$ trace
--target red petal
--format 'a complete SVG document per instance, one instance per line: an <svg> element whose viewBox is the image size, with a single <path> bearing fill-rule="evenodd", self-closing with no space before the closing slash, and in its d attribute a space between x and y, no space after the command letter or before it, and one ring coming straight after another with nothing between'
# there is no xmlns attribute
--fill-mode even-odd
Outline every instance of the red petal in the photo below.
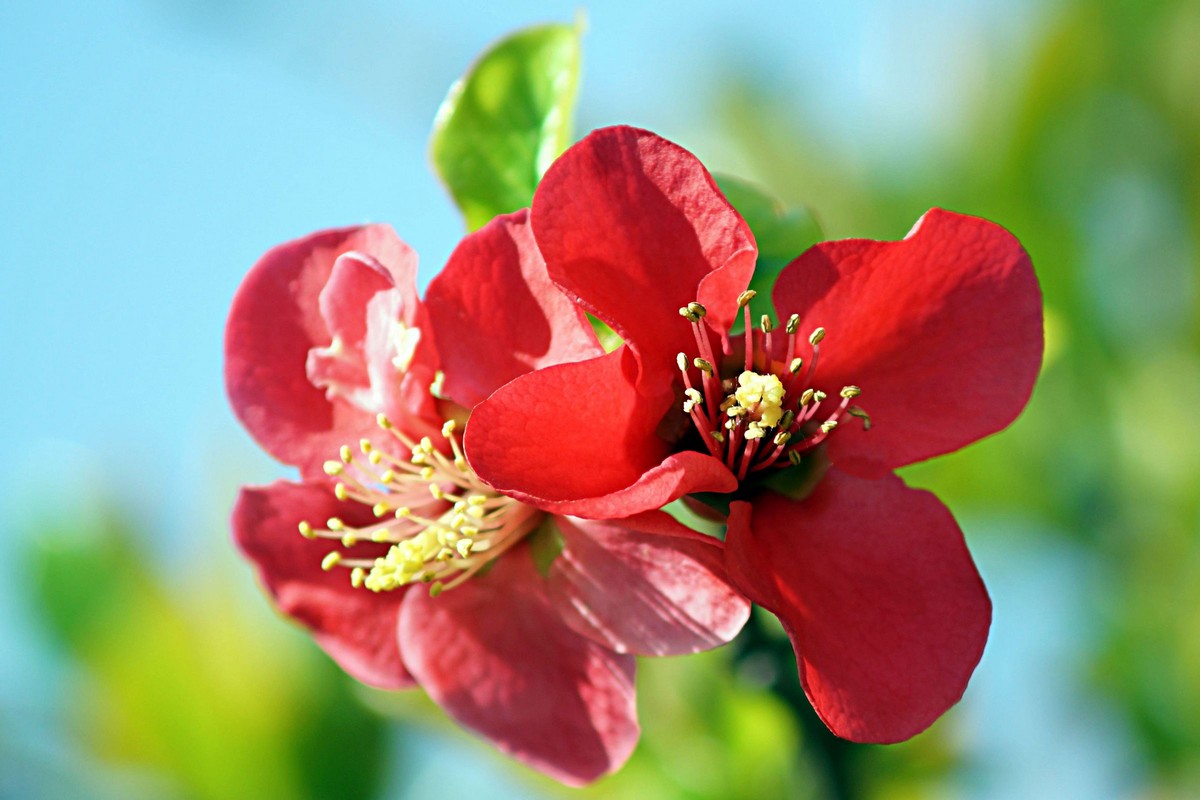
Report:
<svg viewBox="0 0 1200 800"><path fill-rule="evenodd" d="M1026 405L1040 366L1043 343L1041 294L1027 254L1011 233L988 221L934 208L923 217L906 239L896 242L849 240L819 244L790 264L778 278L773 299L782 317L797 312L804 319L802 332L822 325L829 331L820 352L816 383L834 397L842 385L853 384L863 389L859 404L870 413L873 427L866 433L856 424L844 424L827 443L832 460L840 467L869 478L881 476L894 468L952 451L1007 426Z"/></svg>
<svg viewBox="0 0 1200 800"><path fill-rule="evenodd" d="M568 624L578 632L618 652L659 656L692 653L716 647L731 640L741 629L749 616L749 604L727 581L721 543L716 539L693 532L664 513L655 511L611 524L559 517L555 522L565 541L564 550L553 563L549 577L550 597Z"/></svg>
<svg viewBox="0 0 1200 800"><path fill-rule="evenodd" d="M733 476L715 458L698 452L667 456L669 445L654 432L667 406L639 395L633 381L638 369L629 349L624 347L593 360L549 367L524 375L499 389L473 411L465 432L466 456L478 474L497 489L555 513L605 517L625 516L659 506L686 493L697 491L731 491L737 486Z"/></svg>
<svg viewBox="0 0 1200 800"><path fill-rule="evenodd" d="M535 569L527 547L521 545L498 560L492 570L434 598L422 591L412 591L401 609L399 629L408 665L431 698L462 724L491 740L499 749L562 782L572 785L582 785L618 768L629 757L638 737L634 691L634 657L618 654L568 629L545 594L545 583Z"/></svg>
<svg viewBox="0 0 1200 800"><path fill-rule="evenodd" d="M325 553L340 548L327 541L311 541L301 536L296 525L306 519L318 526L331 516L342 516L349 525L368 521L354 519L355 512L371 517L368 510L337 502L328 485L314 482L300 484L280 481L269 486L243 488L233 509L232 524L235 541L246 557L254 563L260 580L273 597L278 609L308 628L322 648L356 679L378 688L397 689L413 686L413 680L401 660L395 628L403 592L376 593L351 587L348 570L339 568L326 573L320 566ZM356 557L372 558L382 553L383 545L359 544L352 551Z"/></svg>
<svg viewBox="0 0 1200 800"><path fill-rule="evenodd" d="M431 317L445 375L444 394L469 409L514 377L544 366L590 358L603 353L582 310L572 302L549 279L529 225L527 209L497 217L461 242L440 274L430 284L426 294L426 306Z"/></svg>
<svg viewBox="0 0 1200 800"><path fill-rule="evenodd" d="M310 383L305 367L310 349L327 346L332 338L319 311L319 296L339 255L355 249L372 255L399 275L415 268L413 252L386 226L373 225L320 232L273 248L248 273L234 298L225 334L225 374L227 391L236 415L264 449L283 462L299 466L303 472L314 472L342 444L373 432L373 420L347 402L328 402L323 391Z"/></svg>
<svg viewBox="0 0 1200 800"><path fill-rule="evenodd" d="M707 306L710 323L723 334L734 320L737 295L746 287L752 274L757 253L752 234L742 218L726 200L703 165L688 151L650 132L628 127L599 129L568 150L548 170L535 193L532 209L533 228L552 279L594 314L607 322L634 348L650 386L675 379L675 354L695 350L690 325L678 315L678 308L698 299Z"/></svg>
<svg viewBox="0 0 1200 800"><path fill-rule="evenodd" d="M819 716L836 735L856 741L887 743L905 740L924 730L961 697L985 646L992 611L988 596L952 515L931 493L909 489L894 475L877 481L856 478L831 470L812 495L800 503L768 492L750 504L734 502L726 542L730 576L751 599L778 615L796 648L801 683Z"/></svg>

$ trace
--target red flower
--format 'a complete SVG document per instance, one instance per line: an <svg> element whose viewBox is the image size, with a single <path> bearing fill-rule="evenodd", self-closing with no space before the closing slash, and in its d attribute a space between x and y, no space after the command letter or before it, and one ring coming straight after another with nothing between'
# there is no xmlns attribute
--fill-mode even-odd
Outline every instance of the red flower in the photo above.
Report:
<svg viewBox="0 0 1200 800"><path fill-rule="evenodd" d="M988 597L952 516L932 494L907 488L891 470L963 447L1008 425L1028 402L1042 352L1041 296L1028 257L1014 237L988 221L934 209L900 242L850 240L818 244L795 260L778 278L773 299L782 327L767 319L749 338L729 336L757 255L751 232L692 154L648 132L623 127L599 130L564 154L546 174L533 200L532 227L554 283L623 336L624 345L608 355L540 369L508 383L477 408L465 444L475 470L493 486L541 508L591 517L618 517L643 511L693 492L727 493L730 506L725 552L732 578L751 599L779 615L797 651L800 680L817 712L835 734L858 741L893 742L916 735L959 699L984 647L991 613Z"/></svg>
<svg viewBox="0 0 1200 800"><path fill-rule="evenodd" d="M594 357L602 352L584 315L550 284L523 211L497 219L464 240L421 302L415 291L416 255L385 225L326 231L277 247L250 270L234 301L226 334L226 377L229 396L239 419L269 453L299 468L302 481L243 488L233 513L234 536L281 610L310 629L318 643L353 676L373 686L398 690L418 683L455 718L519 759L568 784L583 784L623 764L638 738L633 685L635 654L660 655L699 651L730 640L748 618L748 603L726 582L720 542L691 532L660 511L639 514L618 524L552 516L495 491L477 477L461 454L459 430L475 404L512 379L536 368Z"/></svg>

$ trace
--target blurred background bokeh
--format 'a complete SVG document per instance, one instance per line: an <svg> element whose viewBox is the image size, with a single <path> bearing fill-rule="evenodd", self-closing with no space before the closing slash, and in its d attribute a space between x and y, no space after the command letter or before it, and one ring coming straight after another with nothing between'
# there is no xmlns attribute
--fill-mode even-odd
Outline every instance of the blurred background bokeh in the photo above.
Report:
<svg viewBox="0 0 1200 800"><path fill-rule="evenodd" d="M299 631L274 615L230 543L225 520L237 486L285 475L241 432L224 403L220 340L228 303L245 270L268 246L324 226L387 220L420 252L427 282L461 235L462 221L427 165L427 134L444 91L490 41L531 22L574 19L574 5L525 2L482 5L179 0L51 1L0 7L0 228L9 253L0 275L7 388L0 396L0 796L17 798L556 797L574 793L506 760L456 728L418 692L390 696L354 685ZM795 679L735 646L699 657L643 661L638 684L644 737L628 768L582 793L588 797L1181 798L1200 796L1200 9L1198 0L864 1L841 3L604 3L588 9L578 131L621 121L648 127L689 147L712 169L741 176L815 212L829 237L900 238L932 204L992 218L1016 233L1031 253L1045 292L1048 357L1030 409L1006 434L904 473L909 483L935 489L958 516L996 605L989 647L961 704L914 741L886 748L840 744L822 736L778 688Z"/></svg>

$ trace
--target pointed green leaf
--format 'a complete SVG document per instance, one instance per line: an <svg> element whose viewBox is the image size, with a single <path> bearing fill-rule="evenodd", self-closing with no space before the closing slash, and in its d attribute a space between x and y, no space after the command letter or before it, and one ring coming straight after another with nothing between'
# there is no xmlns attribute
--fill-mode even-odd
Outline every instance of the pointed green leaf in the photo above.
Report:
<svg viewBox="0 0 1200 800"><path fill-rule="evenodd" d="M756 322L762 314L774 314L771 294L776 278L785 266L823 237L821 229L810 210L804 206L786 206L748 182L728 176L713 176L729 201L746 220L755 236L759 251L758 261L749 287L758 293L751 303L752 319ZM740 322L734 330L740 330Z"/></svg>
<svg viewBox="0 0 1200 800"><path fill-rule="evenodd" d="M541 175L569 143L580 64L580 25L553 24L524 29L490 48L451 89L436 118L431 143L433 165L463 213L469 230L476 230L497 214L506 213L528 206Z"/></svg>

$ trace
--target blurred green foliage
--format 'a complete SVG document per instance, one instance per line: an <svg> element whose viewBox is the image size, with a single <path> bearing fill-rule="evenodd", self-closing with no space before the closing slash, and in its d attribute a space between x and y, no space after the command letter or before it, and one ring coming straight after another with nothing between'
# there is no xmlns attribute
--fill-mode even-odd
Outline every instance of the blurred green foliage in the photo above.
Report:
<svg viewBox="0 0 1200 800"><path fill-rule="evenodd" d="M78 669L70 689L69 722L83 748L102 764L136 766L157 778L158 790L193 798L267 797L336 798L373 796L383 780L384 723L354 700L350 681L299 634L263 613L248 613L236 585L245 581L244 569L232 575L228 560L166 568L153 552L150 541L111 515L91 521L51 524L30 537L28 573L32 598L46 632Z"/></svg>

